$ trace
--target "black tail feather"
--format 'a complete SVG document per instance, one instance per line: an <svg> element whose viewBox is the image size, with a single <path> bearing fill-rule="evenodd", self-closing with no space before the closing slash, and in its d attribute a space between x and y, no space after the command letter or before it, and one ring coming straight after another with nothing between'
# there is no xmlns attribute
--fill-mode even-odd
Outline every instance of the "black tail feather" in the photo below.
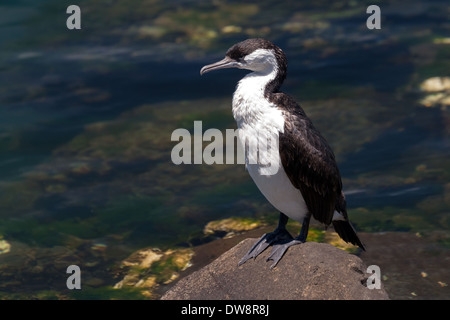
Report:
<svg viewBox="0 0 450 320"><path fill-rule="evenodd" d="M358 246L363 250L365 251L365 247L362 243L357 235L355 230L354 228L349 221L345 220L335 220L337 221L332 221L334 229L343 240Z"/></svg>

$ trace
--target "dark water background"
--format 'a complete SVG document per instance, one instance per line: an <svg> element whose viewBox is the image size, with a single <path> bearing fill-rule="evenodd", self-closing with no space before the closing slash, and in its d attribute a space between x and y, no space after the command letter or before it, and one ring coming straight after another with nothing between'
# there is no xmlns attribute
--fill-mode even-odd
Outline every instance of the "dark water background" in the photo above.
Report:
<svg viewBox="0 0 450 320"><path fill-rule="evenodd" d="M448 98L430 103L424 101L430 93L421 90L421 84L431 77L448 77L450 69L450 9L446 1L380 1L382 30L368 30L366 9L372 2L340 1L291 2L265 1L242 2L238 1L199 2L191 1L78 1L82 14L82 30L67 30L66 25L68 1L23 1L1 1L0 42L0 239L2 246L10 245L10 252L0 254L0 298L71 298L53 275L71 263L88 266L96 298L110 298L102 289L115 284L110 268L135 250L150 246L169 248L197 239L207 222L233 216L275 222L277 214L259 193L241 165L174 165L169 157L172 147L171 134L177 127L192 130L194 120L203 120L203 128L235 129L231 112L231 96L237 81L244 75L245 71L227 70L200 78L199 71L202 66L220 59L232 44L250 37L265 37L284 49L289 61L288 77L282 89L296 98L333 147L339 162L351 218L360 232L403 232L438 235L433 238L443 248L449 248L450 200L450 139L449 89L438 91ZM448 269L448 259L435 268Z"/></svg>

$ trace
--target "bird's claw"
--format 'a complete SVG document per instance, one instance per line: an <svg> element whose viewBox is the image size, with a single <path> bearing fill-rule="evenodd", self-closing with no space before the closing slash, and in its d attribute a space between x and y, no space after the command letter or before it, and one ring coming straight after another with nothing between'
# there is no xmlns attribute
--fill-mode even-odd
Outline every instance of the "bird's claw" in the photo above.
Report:
<svg viewBox="0 0 450 320"><path fill-rule="evenodd" d="M239 262L238 267L247 261L252 258L256 258L260 254L268 247L271 245L277 246L280 246L287 243L289 243L294 240L286 229L277 229L271 233L267 233L262 236L250 249ZM288 249L286 248L281 254L279 258L278 258L273 266L279 261L284 253ZM272 250L271 257L274 253L274 250Z"/></svg>
<svg viewBox="0 0 450 320"><path fill-rule="evenodd" d="M271 253L267 259L266 261L272 260L274 261L272 265L270 267L271 269L274 268L281 259L288 248L294 245L299 244L304 242L301 241L296 239L292 239L292 240L286 243L278 244L274 244Z"/></svg>

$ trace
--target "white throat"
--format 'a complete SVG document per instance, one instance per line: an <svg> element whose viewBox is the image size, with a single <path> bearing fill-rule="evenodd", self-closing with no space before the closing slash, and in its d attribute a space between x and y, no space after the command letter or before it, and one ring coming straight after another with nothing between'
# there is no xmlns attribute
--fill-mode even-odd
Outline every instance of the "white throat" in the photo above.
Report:
<svg viewBox="0 0 450 320"><path fill-rule="evenodd" d="M268 116L275 111L279 111L274 104L269 102L264 95L265 89L267 85L270 81L274 80L278 72L277 63L275 56L272 50L263 49L258 49L246 57L245 56L246 68L253 71L240 80L233 95L233 100L232 111L239 128L246 124L254 124L263 120L262 116ZM281 123L275 124L281 131L284 126L280 127Z"/></svg>
<svg viewBox="0 0 450 320"><path fill-rule="evenodd" d="M233 98L232 111L238 127L239 137L242 146L245 146L247 168L252 176L252 170L263 175L271 175L276 174L281 164L279 156L279 132L284 132L284 118L281 110L264 96L266 85L276 77L278 70L275 57L272 50L257 49L245 58L247 65L251 66L253 71L240 80L234 93Z"/></svg>

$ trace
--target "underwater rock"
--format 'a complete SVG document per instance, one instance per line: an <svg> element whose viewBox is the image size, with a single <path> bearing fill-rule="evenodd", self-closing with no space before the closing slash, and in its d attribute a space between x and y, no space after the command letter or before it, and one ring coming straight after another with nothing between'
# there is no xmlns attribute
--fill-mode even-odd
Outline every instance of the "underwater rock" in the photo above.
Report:
<svg viewBox="0 0 450 320"><path fill-rule="evenodd" d="M221 30L221 32L225 34L234 33L241 33L242 31L242 27L233 25L226 25L228 26L224 26Z"/></svg>
<svg viewBox="0 0 450 320"><path fill-rule="evenodd" d="M427 92L435 92L447 90L450 90L450 77L432 77L422 82L420 86L421 90Z"/></svg>
<svg viewBox="0 0 450 320"><path fill-rule="evenodd" d="M191 266L191 260L194 252L190 249L171 249L164 251L157 248L146 248L135 252L126 259L122 261L117 272L123 278L114 285L114 289L131 288L141 289L141 294L148 298L156 298L155 289L162 284L168 284L178 278L180 272Z"/></svg>
<svg viewBox="0 0 450 320"><path fill-rule="evenodd" d="M39 248L31 247L19 242L12 242L9 247L11 251L0 255L0 289L10 292L25 292L28 290L40 290L67 289L66 284L67 276L66 271L67 267L73 264L79 264L80 258L71 250L61 246L57 246L50 248Z"/></svg>
<svg viewBox="0 0 450 320"><path fill-rule="evenodd" d="M442 93L436 93L428 95L427 96L420 100L420 104L424 105L426 107L431 107L436 105L449 106L450 104L450 94Z"/></svg>
<svg viewBox="0 0 450 320"><path fill-rule="evenodd" d="M227 234L223 237L226 238L238 233L251 230L262 226L264 224L260 221L247 218L241 218L233 217L230 218L219 220L209 222L205 227L203 231L206 235L214 234L219 232L224 232Z"/></svg>
<svg viewBox="0 0 450 320"><path fill-rule="evenodd" d="M431 77L422 82L420 86L421 91L425 92L430 93L420 100L420 104L424 105L426 107L439 106L437 105L446 106L450 106L450 77Z"/></svg>
<svg viewBox="0 0 450 320"><path fill-rule="evenodd" d="M9 252L10 251L11 247L10 243L5 240L0 240L0 254L4 254Z"/></svg>

